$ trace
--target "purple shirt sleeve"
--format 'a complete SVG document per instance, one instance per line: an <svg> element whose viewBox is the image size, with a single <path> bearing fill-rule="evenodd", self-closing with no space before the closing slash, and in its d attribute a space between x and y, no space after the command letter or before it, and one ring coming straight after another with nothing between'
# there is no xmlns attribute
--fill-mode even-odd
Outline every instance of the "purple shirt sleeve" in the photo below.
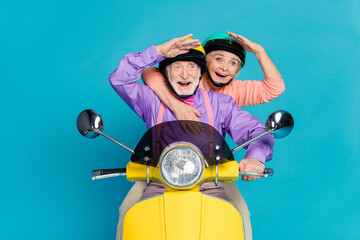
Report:
<svg viewBox="0 0 360 240"><path fill-rule="evenodd" d="M158 55L154 44L142 52L128 54L124 56L121 60L119 65L117 69L111 73L109 79L112 86L119 96L146 122L147 122L146 116L151 116L151 114L146 112L151 110L154 105L154 102L157 98L151 89L138 82L137 82L141 76L142 71L147 67L153 66L155 64L163 60L164 58Z"/></svg>
<svg viewBox="0 0 360 240"><path fill-rule="evenodd" d="M258 118L255 117L238 107L235 102L230 96L228 99L226 95L226 103L221 104L222 106L221 111L225 112L220 114L225 117L223 128L237 144L241 144L266 131L265 128ZM263 163L264 163L272 158L273 152L274 139L269 135L267 135L251 143L247 147L247 152L245 158L253 158L258 160Z"/></svg>

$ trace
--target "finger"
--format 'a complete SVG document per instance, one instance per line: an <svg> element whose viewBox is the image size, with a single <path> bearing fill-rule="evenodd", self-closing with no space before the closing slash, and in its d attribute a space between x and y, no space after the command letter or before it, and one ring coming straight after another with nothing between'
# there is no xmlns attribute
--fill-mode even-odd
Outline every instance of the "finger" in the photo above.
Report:
<svg viewBox="0 0 360 240"><path fill-rule="evenodd" d="M241 44L244 44L247 39L240 35L230 32L228 32L228 35L233 38L235 39L235 41Z"/></svg>
<svg viewBox="0 0 360 240"><path fill-rule="evenodd" d="M192 128L194 132L194 135L200 135L201 133L200 128L199 130L198 126L196 122L190 122L187 124L191 125Z"/></svg>
<svg viewBox="0 0 360 240"><path fill-rule="evenodd" d="M203 123L199 121L198 126L200 134L201 133L204 131L204 127Z"/></svg>
<svg viewBox="0 0 360 240"><path fill-rule="evenodd" d="M241 36L232 32L227 32L229 36L235 39L239 37L237 36Z"/></svg>
<svg viewBox="0 0 360 240"><path fill-rule="evenodd" d="M230 37L242 39L247 39L241 35L233 33L234 32L227 32Z"/></svg>
<svg viewBox="0 0 360 240"><path fill-rule="evenodd" d="M178 46L176 47L179 52L179 54L187 53L188 52L192 49L197 47L200 46L200 42L199 44L186 45L182 46Z"/></svg>
<svg viewBox="0 0 360 240"><path fill-rule="evenodd" d="M250 176L244 175L242 177L243 182L244 181L248 181L248 177Z"/></svg>
<svg viewBox="0 0 360 240"><path fill-rule="evenodd" d="M178 51L178 54L177 52L176 56L179 55L187 53L191 50L189 49L185 50Z"/></svg>
<svg viewBox="0 0 360 240"><path fill-rule="evenodd" d="M196 135L194 136L198 135L198 132L194 125L193 126L192 122L186 122L186 125L189 130L194 134L192 135Z"/></svg>
<svg viewBox="0 0 360 240"><path fill-rule="evenodd" d="M200 43L199 39L187 39L183 40L178 40L179 43L190 45L191 44L200 44Z"/></svg>
<svg viewBox="0 0 360 240"><path fill-rule="evenodd" d="M254 176L249 176L247 180L250 181L255 180L257 178Z"/></svg>
<svg viewBox="0 0 360 240"><path fill-rule="evenodd" d="M194 117L190 120L196 122L200 122L200 121L196 115L194 115Z"/></svg>
<svg viewBox="0 0 360 240"><path fill-rule="evenodd" d="M198 46L195 45L194 46L190 46L180 47L177 49L179 52L183 52L186 53L190 51L192 49Z"/></svg>
<svg viewBox="0 0 360 240"><path fill-rule="evenodd" d="M243 41L250 41L248 39L241 35L236 35L237 38Z"/></svg>
<svg viewBox="0 0 360 240"><path fill-rule="evenodd" d="M260 167L258 164L256 159L255 161L257 162L252 161L249 161L249 159L245 170L245 171L254 172L259 172L257 171L261 168Z"/></svg>
<svg viewBox="0 0 360 240"><path fill-rule="evenodd" d="M202 117L202 115L194 108L193 107L194 112L197 117Z"/></svg>
<svg viewBox="0 0 360 240"><path fill-rule="evenodd" d="M203 126L201 122L197 121L198 122L193 122L192 124L196 130L198 135L201 135L203 132Z"/></svg>
<svg viewBox="0 0 360 240"><path fill-rule="evenodd" d="M204 129L204 127L203 123L199 121L198 126L198 127L200 134L203 133Z"/></svg>
<svg viewBox="0 0 360 240"><path fill-rule="evenodd" d="M227 31L227 34L231 37L235 36L237 34L232 33L234 32Z"/></svg>
<svg viewBox="0 0 360 240"><path fill-rule="evenodd" d="M184 36L177 38L178 40L183 41L187 39L192 37L194 35L191 33L189 34L188 34Z"/></svg>
<svg viewBox="0 0 360 240"><path fill-rule="evenodd" d="M240 161L239 165L239 169L242 173L243 172L245 171L245 163L244 165L242 161Z"/></svg>
<svg viewBox="0 0 360 240"><path fill-rule="evenodd" d="M179 49L181 49L181 50L194 48L200 46L201 44L199 40L187 40L183 42L180 42L179 45Z"/></svg>
<svg viewBox="0 0 360 240"><path fill-rule="evenodd" d="M197 134L198 135L202 134L203 130L202 127L202 123L201 123L198 121L195 121L191 122L191 124L194 128Z"/></svg>
<svg viewBox="0 0 360 240"><path fill-rule="evenodd" d="M189 134L189 132L187 128L185 123L184 122L180 122L180 124L182 128L186 134Z"/></svg>
<svg viewBox="0 0 360 240"><path fill-rule="evenodd" d="M198 44L200 43L199 39L178 39L177 42L183 44L189 44L187 45L194 44Z"/></svg>
<svg viewBox="0 0 360 240"><path fill-rule="evenodd" d="M197 126L199 130L199 131L201 134L204 130L204 125L201 123L200 122L199 118L203 116L194 108L193 108L195 115L196 116L194 120L195 121L199 122L199 124Z"/></svg>
<svg viewBox="0 0 360 240"><path fill-rule="evenodd" d="M232 38L236 39L234 40L240 44L245 44L245 43L244 39L241 38L237 36L236 36Z"/></svg>
<svg viewBox="0 0 360 240"><path fill-rule="evenodd" d="M253 177L250 181L259 179L261 178L257 176L253 176Z"/></svg>

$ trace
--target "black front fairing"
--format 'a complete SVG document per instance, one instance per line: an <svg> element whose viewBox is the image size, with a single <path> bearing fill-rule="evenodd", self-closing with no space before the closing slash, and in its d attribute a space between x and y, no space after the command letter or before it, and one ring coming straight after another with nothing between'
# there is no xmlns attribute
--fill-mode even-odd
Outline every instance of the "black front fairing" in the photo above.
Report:
<svg viewBox="0 0 360 240"><path fill-rule="evenodd" d="M194 145L201 151L205 158L206 164L210 166L216 163L215 157L220 155L221 159L219 163L235 160L234 159L230 149L222 135L213 127L205 123L190 121L169 121L171 122L166 122L156 125L148 130L141 139L137 145L131 158L132 162L143 164L148 164L151 166L157 166L159 159L159 157L164 149L168 146L176 142L186 142ZM183 127L190 125L202 130L195 133L188 128ZM215 150L215 146L219 146L219 150ZM144 161L147 156L149 161Z"/></svg>

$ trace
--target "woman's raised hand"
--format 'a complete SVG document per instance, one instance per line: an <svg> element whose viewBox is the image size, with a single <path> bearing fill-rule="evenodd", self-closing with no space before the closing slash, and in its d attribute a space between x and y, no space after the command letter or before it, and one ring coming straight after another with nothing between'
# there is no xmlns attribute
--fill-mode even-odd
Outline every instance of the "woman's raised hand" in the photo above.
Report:
<svg viewBox="0 0 360 240"><path fill-rule="evenodd" d="M227 33L230 37L234 38L236 42L240 44L246 51L256 54L263 50L262 46L254 42L253 42L246 38L240 35L228 31Z"/></svg>

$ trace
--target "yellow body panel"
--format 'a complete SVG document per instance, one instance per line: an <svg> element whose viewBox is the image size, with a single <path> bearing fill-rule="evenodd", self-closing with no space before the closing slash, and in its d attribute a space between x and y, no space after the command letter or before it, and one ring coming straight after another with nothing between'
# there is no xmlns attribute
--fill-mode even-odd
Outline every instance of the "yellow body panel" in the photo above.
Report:
<svg viewBox="0 0 360 240"><path fill-rule="evenodd" d="M242 218L240 212L231 204L229 202L212 197L203 195L202 202L202 213L201 236L200 240L220 240L224 239L229 240L244 240L244 234Z"/></svg>
<svg viewBox="0 0 360 240"><path fill-rule="evenodd" d="M130 240L146 239L157 240L212 240L225 239L230 240L234 239L239 240L244 240L242 219L240 214L236 208L226 201L209 196L203 195L199 192L182 191L180 192L167 192L160 196L147 199L140 202L131 207L125 216L123 226L123 240Z"/></svg>
<svg viewBox="0 0 360 240"><path fill-rule="evenodd" d="M151 239L165 240L165 230L163 206L163 197L161 196L147 199L136 204L129 209L124 218L123 224L122 237L123 240L134 240L132 239L141 240Z"/></svg>
<svg viewBox="0 0 360 240"><path fill-rule="evenodd" d="M164 206L166 233L166 239L176 240L185 239L200 239L201 209L201 200L202 196L200 192L164 192Z"/></svg>

